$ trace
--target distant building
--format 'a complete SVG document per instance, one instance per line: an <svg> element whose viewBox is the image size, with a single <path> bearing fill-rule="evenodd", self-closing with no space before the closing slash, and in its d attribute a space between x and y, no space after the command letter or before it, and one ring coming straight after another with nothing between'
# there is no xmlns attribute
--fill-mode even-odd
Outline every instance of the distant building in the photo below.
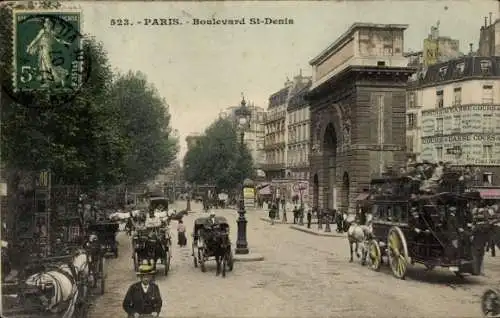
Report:
<svg viewBox="0 0 500 318"><path fill-rule="evenodd" d="M437 25L431 27L431 31L427 39L424 39L423 48L423 62L424 66L427 66L457 58L463 55L460 51L460 41L447 36L439 36L439 20Z"/></svg>
<svg viewBox="0 0 500 318"><path fill-rule="evenodd" d="M265 162L264 140L265 132L264 124L265 116L265 109L254 105L253 103L249 103L247 106L251 112L250 128L244 132L244 142L252 155L254 165L256 169L261 169ZM229 107L224 111L220 113L220 118L227 118L234 121L235 119L235 110L239 108L241 105Z"/></svg>
<svg viewBox="0 0 500 318"><path fill-rule="evenodd" d="M269 180L276 179L284 179L285 177L286 164L287 160L286 156L287 149L286 145L287 133L286 116L288 99L290 90L293 85L293 81L287 80L284 87L269 97L269 102L265 119L265 131L264 146L266 159L266 163L263 170L265 171L266 175Z"/></svg>
<svg viewBox="0 0 500 318"><path fill-rule="evenodd" d="M495 21L492 21L492 14L490 11L489 16L489 23L487 17L484 17L484 25L480 29L480 36L478 52L478 56L500 56L500 19L496 19Z"/></svg>
<svg viewBox="0 0 500 318"><path fill-rule="evenodd" d="M410 83L407 95L407 146L417 159L435 162L440 161L449 162L460 166L471 165L492 176L492 182L500 183L500 68L500 57L490 57L468 56L446 62L433 65L426 69L417 80Z"/></svg>
<svg viewBox="0 0 500 318"><path fill-rule="evenodd" d="M188 151L198 144L200 140L202 137L202 135L197 133L192 133L186 137L186 140Z"/></svg>
<svg viewBox="0 0 500 318"><path fill-rule="evenodd" d="M287 143L287 177L296 180L301 180L306 183L309 179L309 161L310 139L310 119L309 104L304 98L310 88L311 82L311 77L302 77L301 74L294 80L294 86L291 90L290 97L287 107L287 130L288 134Z"/></svg>

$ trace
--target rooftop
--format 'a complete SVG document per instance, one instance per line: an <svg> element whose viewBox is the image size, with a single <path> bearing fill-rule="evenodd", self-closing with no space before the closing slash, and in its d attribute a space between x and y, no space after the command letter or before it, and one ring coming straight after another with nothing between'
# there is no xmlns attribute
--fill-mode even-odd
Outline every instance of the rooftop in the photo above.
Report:
<svg viewBox="0 0 500 318"><path fill-rule="evenodd" d="M309 62L310 65L316 65L320 63L324 59L330 55L330 53L356 31L360 29L389 29L406 30L409 25L407 24L388 24L368 23L356 22L350 26L348 30L341 35L337 40L330 45L318 55Z"/></svg>

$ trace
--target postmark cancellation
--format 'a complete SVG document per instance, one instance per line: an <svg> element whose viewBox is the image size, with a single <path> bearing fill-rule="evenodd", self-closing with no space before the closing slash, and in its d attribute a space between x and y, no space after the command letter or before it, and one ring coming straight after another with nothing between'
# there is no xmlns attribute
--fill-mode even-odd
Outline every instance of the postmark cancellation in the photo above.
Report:
<svg viewBox="0 0 500 318"><path fill-rule="evenodd" d="M84 71L86 62L81 32L81 12L77 10L68 10L13 10L13 86L14 92L26 92L44 90L63 92L74 92L82 86L84 79Z"/></svg>

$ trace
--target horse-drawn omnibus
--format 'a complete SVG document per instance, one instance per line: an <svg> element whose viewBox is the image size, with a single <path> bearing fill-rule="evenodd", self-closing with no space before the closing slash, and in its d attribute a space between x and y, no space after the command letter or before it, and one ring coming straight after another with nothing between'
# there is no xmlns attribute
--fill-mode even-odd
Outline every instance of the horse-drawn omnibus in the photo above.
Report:
<svg viewBox="0 0 500 318"><path fill-rule="evenodd" d="M372 180L372 192L370 196L364 203L369 209L371 216L372 238L365 242L363 261L367 259L369 266L374 270L379 270L385 255L395 277L402 279L406 276L408 265L416 263L423 264L429 270L437 266L445 267L458 276L465 274L480 275L481 271L485 245L488 239L489 230L488 225L475 222L472 210L479 203L480 197L478 192L440 192L432 194L424 194L414 195L411 181L405 178L386 178Z"/></svg>

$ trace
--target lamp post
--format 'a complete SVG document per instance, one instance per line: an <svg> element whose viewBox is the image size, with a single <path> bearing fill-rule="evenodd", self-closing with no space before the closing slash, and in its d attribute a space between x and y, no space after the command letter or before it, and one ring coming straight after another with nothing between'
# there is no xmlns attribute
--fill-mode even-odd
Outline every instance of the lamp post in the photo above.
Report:
<svg viewBox="0 0 500 318"><path fill-rule="evenodd" d="M187 195L186 212L190 212L191 210L191 194L190 185L188 184L186 184Z"/></svg>
<svg viewBox="0 0 500 318"><path fill-rule="evenodd" d="M239 207L238 212L239 216L237 222L237 238L236 245L235 254L249 254L248 244L247 239L246 231L247 227L247 221L245 217L246 212L245 208L244 199L244 193L245 183L242 179L241 196L239 202ZM243 155L244 145L244 136L245 130L249 128L251 116L251 112L246 105L246 102L243 96L242 97L241 106L235 110L235 119L237 120L237 124L240 131L241 153Z"/></svg>

